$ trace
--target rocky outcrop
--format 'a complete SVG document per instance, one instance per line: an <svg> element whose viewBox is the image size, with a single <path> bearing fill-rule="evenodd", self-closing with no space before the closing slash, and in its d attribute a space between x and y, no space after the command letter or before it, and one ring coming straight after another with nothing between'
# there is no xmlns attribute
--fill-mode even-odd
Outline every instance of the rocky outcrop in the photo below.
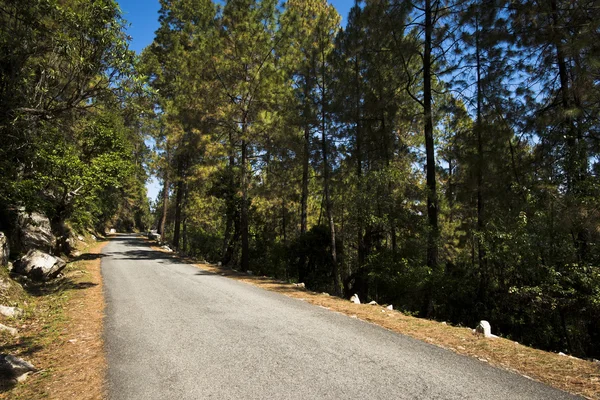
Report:
<svg viewBox="0 0 600 400"><path fill-rule="evenodd" d="M37 370L33 365L26 361L17 357L10 355L4 354L0 354L0 379L7 381L20 381L24 380L29 373L36 372Z"/></svg>
<svg viewBox="0 0 600 400"><path fill-rule="evenodd" d="M44 281L56 278L59 274L66 266L66 262L61 259L38 250L30 250L28 253L14 264L13 272L18 274L25 275L32 279L40 281Z"/></svg>
<svg viewBox="0 0 600 400"><path fill-rule="evenodd" d="M19 214L18 219L20 248L24 250L37 249L49 252L56 247L57 240L52 231L50 222L48 218L42 214L36 212L29 214L23 212Z"/></svg>
<svg viewBox="0 0 600 400"><path fill-rule="evenodd" d="M4 266L8 264L10 252L9 246L8 239L4 233L0 231L0 266Z"/></svg>
<svg viewBox="0 0 600 400"><path fill-rule="evenodd" d="M351 302L355 304L361 304L360 300L357 294L354 294L350 299Z"/></svg>

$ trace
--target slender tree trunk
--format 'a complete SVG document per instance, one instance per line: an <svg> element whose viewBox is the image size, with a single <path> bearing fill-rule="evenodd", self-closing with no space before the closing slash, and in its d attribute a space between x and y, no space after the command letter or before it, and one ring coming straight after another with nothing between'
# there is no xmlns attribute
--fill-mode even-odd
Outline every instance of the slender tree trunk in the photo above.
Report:
<svg viewBox="0 0 600 400"><path fill-rule="evenodd" d="M484 228L484 217L483 180L483 158L482 117L483 96L481 74L481 63L480 34L478 17L476 17L475 38L477 93L477 99L476 122L475 126L477 142L477 186L476 190L477 194L477 229L478 235L477 239L478 261L480 272L480 280L479 297L485 306L487 297L488 275L487 267L485 261L485 251L482 237Z"/></svg>
<svg viewBox="0 0 600 400"><path fill-rule="evenodd" d="M356 163L357 185L357 193L362 194L362 138L361 123L360 100L360 82L359 69L358 54L355 58L355 103L356 145ZM363 216L359 215L358 219L357 234L357 248L359 269L365 263L366 255L363 220ZM363 207L359 207L360 210Z"/></svg>
<svg viewBox="0 0 600 400"><path fill-rule="evenodd" d="M247 126L247 119L245 115L242 121L241 163L241 177L242 193L241 216L240 224L242 240L242 254L241 265L242 271L247 271L249 268L249 236L248 213L248 188L247 165L247 144L246 140Z"/></svg>
<svg viewBox="0 0 600 400"><path fill-rule="evenodd" d="M164 173L163 184L163 205L162 216L160 226L161 241L165 243L166 237L165 238L166 231L166 225L168 209L169 191L169 187L170 185L168 175L168 173L165 169Z"/></svg>
<svg viewBox="0 0 600 400"><path fill-rule="evenodd" d="M431 0L425 0L425 37L423 63L424 77L424 87L423 91L424 99L423 103L424 107L424 127L426 154L427 163L426 166L426 181L428 190L427 197L427 207L429 231L428 233L427 256L427 266L432 269L437 269L438 265L438 238L439 234L438 221L438 206L436 185L434 140L433 135L432 96L432 75L431 71L432 65L431 59L432 49L432 35L433 31L432 10Z"/></svg>
<svg viewBox="0 0 600 400"><path fill-rule="evenodd" d="M332 262L332 269L334 284L334 291L336 295L341 296L342 294L342 290L338 268L337 258L335 225L333 215L333 209L330 194L330 185L329 168L327 142L326 125L326 106L325 61L325 55L322 51L322 85L321 124L321 132L323 161L324 191L324 196L326 212L330 230L330 242Z"/></svg>
<svg viewBox="0 0 600 400"><path fill-rule="evenodd" d="M189 248L188 243L187 221L188 219L187 206L188 202L189 188L187 183L185 183L184 188L183 209L182 226L183 224L182 233L183 246L182 248L184 254L187 254Z"/></svg>
<svg viewBox="0 0 600 400"><path fill-rule="evenodd" d="M230 150L229 159L228 181L226 205L226 223L221 256L223 265L228 265L232 259L233 249L232 231L234 227L236 212L236 208L234 200L235 196L234 180L233 171L235 166L234 145L232 133L229 133L229 146Z"/></svg>
<svg viewBox="0 0 600 400"><path fill-rule="evenodd" d="M302 167L302 180L301 203L301 217L300 236L304 235L307 231L308 207L308 194L309 176L310 144L310 126L307 113L308 109L308 104L305 108L304 135ZM308 96L308 86L305 90L305 96Z"/></svg>
<svg viewBox="0 0 600 400"><path fill-rule="evenodd" d="M175 215L174 227L173 244L175 250L179 250L180 239L181 223L181 219L184 190L184 182L183 169L182 162L179 162L178 171L176 190Z"/></svg>

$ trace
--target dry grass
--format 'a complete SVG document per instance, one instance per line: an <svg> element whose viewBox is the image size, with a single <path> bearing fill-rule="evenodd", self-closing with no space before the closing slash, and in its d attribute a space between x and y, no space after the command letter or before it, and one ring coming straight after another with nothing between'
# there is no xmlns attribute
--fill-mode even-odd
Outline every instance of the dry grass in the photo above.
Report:
<svg viewBox="0 0 600 400"><path fill-rule="evenodd" d="M107 242L93 244L79 260L71 263L67 266L64 278L52 284L25 287L16 297L14 292L11 298L21 307L25 308L26 314L22 319L10 322L19 329L20 335L17 340L5 336L0 339L1 352L17 355L31 362L42 371L32 375L23 383L11 388L4 388L0 395L0 399L74 399L83 400L102 399L104 395L104 380L106 365L102 340L102 323L104 304L100 271L100 251Z"/></svg>
<svg viewBox="0 0 600 400"><path fill-rule="evenodd" d="M345 314L415 338L452 351L456 353L477 358L490 364L517 373L560 389L592 399L600 400L600 364L531 348L503 338L487 339L474 334L470 328L456 327L435 321L408 316L398 311L391 311L377 305L355 304L337 297L308 291L294 285L264 277L250 276L226 268L208 264L197 264L193 259L182 259L204 270L289 296ZM165 251L155 246L155 250Z"/></svg>

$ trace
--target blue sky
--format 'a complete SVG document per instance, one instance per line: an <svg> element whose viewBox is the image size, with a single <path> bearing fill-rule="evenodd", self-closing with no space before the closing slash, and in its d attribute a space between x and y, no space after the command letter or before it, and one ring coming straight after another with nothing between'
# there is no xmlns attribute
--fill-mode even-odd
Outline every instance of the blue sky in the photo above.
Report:
<svg viewBox="0 0 600 400"><path fill-rule="evenodd" d="M117 0L123 12L123 17L128 21L129 25L127 32L132 39L130 48L138 53L151 43L154 37L154 33L158 28L158 11L160 7L158 0ZM335 6L342 18L342 26L345 26L348 14L350 9L354 4L354 0L329 0ZM154 177L147 183L148 196L151 200L155 200L160 190L160 184Z"/></svg>
<svg viewBox="0 0 600 400"><path fill-rule="evenodd" d="M124 17L131 25L128 30L128 34L132 37L132 43L131 48L138 52L151 43L154 37L154 33L158 27L158 11L160 7L158 0L118 0ZM334 5L342 17L342 24L344 27L350 8L354 5L354 0L330 0L330 3Z"/></svg>

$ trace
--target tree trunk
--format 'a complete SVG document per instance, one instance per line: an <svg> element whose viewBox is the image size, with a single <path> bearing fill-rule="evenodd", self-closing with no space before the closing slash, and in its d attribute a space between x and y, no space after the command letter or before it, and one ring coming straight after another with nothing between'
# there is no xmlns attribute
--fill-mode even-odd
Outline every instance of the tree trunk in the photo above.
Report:
<svg viewBox="0 0 600 400"><path fill-rule="evenodd" d="M321 124L321 132L323 161L324 193L325 207L330 230L330 247L332 262L332 269L334 284L334 293L339 296L342 296L342 291L337 261L335 225L333 215L332 205L330 195L329 169L326 128L326 97L325 74L325 56L322 51L322 85Z"/></svg>
<svg viewBox="0 0 600 400"><path fill-rule="evenodd" d="M247 144L246 140L247 126L247 120L245 115L242 121L241 163L241 179L242 193L241 216L240 224L242 240L242 254L241 265L242 271L247 271L249 268L249 237L248 214L248 188L247 165Z"/></svg>
<svg viewBox="0 0 600 400"><path fill-rule="evenodd" d="M178 173L176 189L175 216L174 226L173 245L175 250L179 250L180 237L181 223L181 219L184 190L183 173L183 168L180 161L178 169Z"/></svg>
<svg viewBox="0 0 600 400"><path fill-rule="evenodd" d="M361 124L360 101L360 81L358 56L355 56L355 103L356 145L356 163L357 185L357 192L360 196L362 193L362 137ZM366 257L365 239L364 234L363 216L359 214L357 224L357 249L358 265L359 269L365 263Z"/></svg>
<svg viewBox="0 0 600 400"><path fill-rule="evenodd" d="M438 211L435 167L435 156L433 132L432 99L432 75L431 71L432 35L433 29L431 0L425 0L425 37L423 63L424 77L424 99L423 103L424 111L424 127L426 154L426 181L428 190L427 197L427 209L429 230L428 234L427 255L427 266L433 270L437 269L438 265L438 238L439 234L438 221Z"/></svg>
<svg viewBox="0 0 600 400"><path fill-rule="evenodd" d="M163 207L162 216L160 226L161 241L165 243L166 237L165 238L166 231L166 224L168 208L169 190L169 185L170 185L168 177L168 173L165 169L164 173L163 184Z"/></svg>
<svg viewBox="0 0 600 400"><path fill-rule="evenodd" d="M228 265L232 259L233 251L233 245L232 232L234 225L236 215L235 194L233 170L235 165L234 146L232 133L229 133L229 144L230 150L229 158L228 185L226 193L226 224L223 241L222 251L221 256L223 265Z"/></svg>
<svg viewBox="0 0 600 400"><path fill-rule="evenodd" d="M484 218L483 214L484 210L483 187L483 160L484 156L483 151L482 124L482 114L483 98L481 74L481 63L480 34L478 17L476 17L475 26L475 38L477 93L476 96L477 100L476 119L475 127L477 142L477 164L476 168L477 184L476 190L477 196L477 230L478 234L477 238L478 260L478 264L480 272L480 278L479 297L485 308L487 297L488 275L487 267L485 261L485 251L482 237L484 228Z"/></svg>
<svg viewBox="0 0 600 400"><path fill-rule="evenodd" d="M310 123L310 105L309 98L313 80L311 78L312 71L309 67L306 72L306 78L304 90L304 114L303 118L304 128L304 134L302 168L301 208L300 235L304 235L307 231L308 227L308 198L309 192L308 188L309 184L310 145L311 124Z"/></svg>

